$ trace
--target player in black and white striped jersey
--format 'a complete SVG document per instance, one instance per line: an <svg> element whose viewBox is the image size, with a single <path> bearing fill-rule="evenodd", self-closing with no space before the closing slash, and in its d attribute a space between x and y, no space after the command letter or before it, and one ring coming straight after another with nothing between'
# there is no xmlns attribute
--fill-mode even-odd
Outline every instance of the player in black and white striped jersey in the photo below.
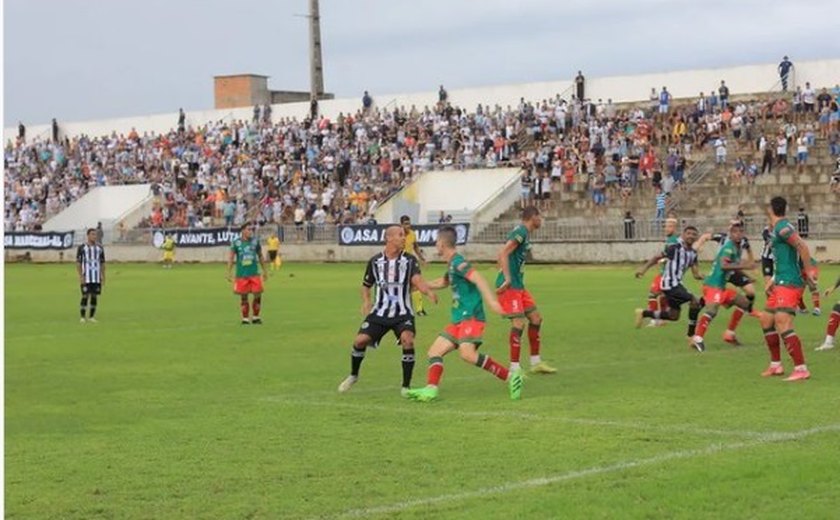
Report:
<svg viewBox="0 0 840 520"><path fill-rule="evenodd" d="M86 234L87 242L79 246L77 250L76 265L82 294L80 306L80 323L86 323L85 313L87 308L89 313L86 321L96 322L95 315L98 302L98 297L101 293L102 287L105 281L105 255L103 246L97 242L97 229L89 228Z"/></svg>
<svg viewBox="0 0 840 520"><path fill-rule="evenodd" d="M433 303L437 303L437 297L422 278L418 261L413 255L404 252L405 240L405 230L400 226L390 226L385 233L385 247L382 253L376 255L369 260L362 283L362 314L366 316L355 338L351 353L351 374L337 387L340 393L348 392L358 379L361 365L368 347L378 345L379 341L389 332L393 332L398 339L403 351L402 360L402 391L403 395L410 387L415 360L414 340L415 336L415 319L414 310L411 304L411 292L413 288L425 294ZM375 299L371 301L370 289L375 286Z"/></svg>
<svg viewBox="0 0 840 520"><path fill-rule="evenodd" d="M685 272L690 269L695 279L703 281L703 276L699 271L697 262L699 249L706 240L710 239L712 235L706 234L698 238L699 233L696 227L688 226L683 231L677 243L667 245L663 251L652 258L635 274L637 278L642 277L647 269L659 263L661 259L666 259L665 266L662 274L661 289L669 304L669 308L663 311L656 311L636 309L636 328L641 327L644 318L661 319L671 321L679 321L681 304L690 303L688 334L689 339L694 336L697 318L704 304L703 298L697 298L686 289L682 283Z"/></svg>

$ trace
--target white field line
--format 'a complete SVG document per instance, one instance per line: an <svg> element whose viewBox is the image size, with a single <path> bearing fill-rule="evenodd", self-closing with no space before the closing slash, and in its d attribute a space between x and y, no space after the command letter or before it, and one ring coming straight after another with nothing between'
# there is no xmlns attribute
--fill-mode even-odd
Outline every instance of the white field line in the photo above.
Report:
<svg viewBox="0 0 840 520"><path fill-rule="evenodd" d="M752 448L769 444L800 440L818 434L840 431L840 423L786 433L770 433L751 440L728 443L717 443L701 449L674 451L651 457L620 462L610 465L592 467L544 477L520 481L497 486L481 488L470 491L441 495L398 502L386 505L347 510L338 514L337 518L355 518L394 514L413 508L453 502L508 493L519 490L536 488L579 479L591 476L619 472L636 468L660 464L675 460L681 460Z"/></svg>
<svg viewBox="0 0 840 520"><path fill-rule="evenodd" d="M709 429L690 426L670 425L659 425L642 422L608 420L570 417L558 415L511 411L480 411L445 409L403 401L407 406L399 407L371 404L299 399L264 398L263 401L283 404L357 410L362 411L376 411L385 413L438 416L451 416L461 418L497 418L531 420L543 422L554 422L579 425L675 433L685 433L700 436L709 435L754 438L762 438L768 435L784 435L786 432L763 432L736 430Z"/></svg>

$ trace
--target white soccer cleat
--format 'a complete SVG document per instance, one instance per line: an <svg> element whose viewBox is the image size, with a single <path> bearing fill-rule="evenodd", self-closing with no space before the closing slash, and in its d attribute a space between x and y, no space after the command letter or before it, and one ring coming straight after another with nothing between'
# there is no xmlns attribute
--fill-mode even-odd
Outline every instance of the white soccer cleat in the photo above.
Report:
<svg viewBox="0 0 840 520"><path fill-rule="evenodd" d="M817 317L821 316L821 309L819 308L814 308L812 312L812 315Z"/></svg>
<svg viewBox="0 0 840 520"><path fill-rule="evenodd" d="M826 341L825 342L814 350L819 351L825 351L833 349L835 347L834 343Z"/></svg>
<svg viewBox="0 0 840 520"><path fill-rule="evenodd" d="M85 324L86 323L86 319L84 317L80 318L80 324Z"/></svg>
<svg viewBox="0 0 840 520"><path fill-rule="evenodd" d="M408 387L401 387L400 394L402 397L407 398L411 389Z"/></svg>
<svg viewBox="0 0 840 520"><path fill-rule="evenodd" d="M98 323L98 322L95 318L91 317L92 318L88 318L88 322L93 323Z"/></svg>
<svg viewBox="0 0 840 520"><path fill-rule="evenodd" d="M359 379L355 376L351 375L344 379L338 387L338 393L344 393L348 392L357 381Z"/></svg>

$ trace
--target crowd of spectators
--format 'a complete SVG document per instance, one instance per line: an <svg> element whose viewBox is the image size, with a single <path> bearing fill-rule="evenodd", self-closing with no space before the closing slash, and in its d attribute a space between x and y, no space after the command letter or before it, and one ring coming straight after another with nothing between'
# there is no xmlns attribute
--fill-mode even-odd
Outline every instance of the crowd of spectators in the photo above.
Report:
<svg viewBox="0 0 840 520"><path fill-rule="evenodd" d="M423 171L522 165L522 203L547 204L552 191L570 191L577 182L585 184L597 209L616 199L627 201L640 187L654 190L658 202L681 185L693 154L711 146L721 167L733 167L732 182L751 178L787 161L789 147L799 165L804 164L817 137L825 139L832 155L840 155L840 87L818 93L809 87L775 99L731 103L726 83L692 101L674 107L668 89L652 90L650 105L621 110L610 101L584 99L584 79L580 73L569 101L560 96L534 103L521 99L517 107L479 106L471 113L451 104L442 85L435 107L377 109L366 91L359 112L330 119L315 115L304 120L284 119L273 121L270 106L256 107L251 121L216 121L200 127L187 127L182 109L175 129L165 134L137 133L59 139L54 125L53 140L25 141L25 130L5 147L5 230L32 230L96 186L150 182L157 201L142 227L193 227L240 224L247 220L288 224L353 223L368 220L375 207ZM782 133L770 135L763 130L770 119ZM760 168L752 155L740 151L754 151L762 158Z"/></svg>

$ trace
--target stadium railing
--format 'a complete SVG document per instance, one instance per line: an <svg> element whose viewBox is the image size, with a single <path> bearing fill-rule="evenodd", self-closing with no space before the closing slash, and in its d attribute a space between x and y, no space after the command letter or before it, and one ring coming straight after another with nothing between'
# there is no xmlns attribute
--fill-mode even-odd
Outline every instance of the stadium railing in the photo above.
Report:
<svg viewBox="0 0 840 520"><path fill-rule="evenodd" d="M606 242L659 241L663 240L664 220L637 219L633 221L631 233L622 218L587 221L575 219L563 220L545 220L541 228L534 232L531 238L532 242L552 243L573 242ZM333 224L318 225L306 224L299 228L292 224L279 225L268 224L260 226L258 234L263 239L276 232L285 244L338 244L340 226ZM808 239L820 239L840 238L840 214L809 215ZM473 223L474 228L481 228L481 233L470 236L470 242L481 243L504 243L510 230L518 223L514 221ZM103 242L107 244L152 244L152 235L155 229L145 228L128 230L121 236L117 233L106 233ZM725 232L732 220L727 216L714 217L699 217L680 220L680 228L689 225L697 227L702 232ZM746 217L744 221L747 234L753 241L761 241L761 232L766 224L766 219L759 217ZM81 243L84 239L84 230L79 230L76 235L76 242ZM791 215L791 221L796 225L796 215Z"/></svg>

